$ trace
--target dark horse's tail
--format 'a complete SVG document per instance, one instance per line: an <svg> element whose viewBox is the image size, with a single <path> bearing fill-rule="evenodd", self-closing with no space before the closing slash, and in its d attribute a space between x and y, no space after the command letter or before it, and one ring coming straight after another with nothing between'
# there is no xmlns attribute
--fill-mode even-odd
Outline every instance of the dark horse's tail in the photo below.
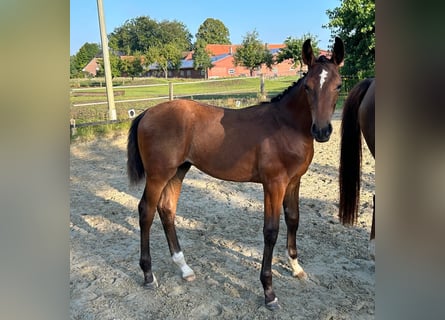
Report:
<svg viewBox="0 0 445 320"><path fill-rule="evenodd" d="M344 103L343 108L341 131L341 146L339 176L340 191L339 212L340 221L344 224L354 224L357 219L357 215L360 192L361 164L362 153L361 136L361 131L358 116L358 112L360 104L373 79L365 79L357 84L349 93L347 98Z"/></svg>
<svg viewBox="0 0 445 320"><path fill-rule="evenodd" d="M130 185L135 185L142 180L145 176L145 172L141 158L138 145L137 131L139 123L146 111L137 116L132 122L129 132L127 148L127 174L129 179Z"/></svg>

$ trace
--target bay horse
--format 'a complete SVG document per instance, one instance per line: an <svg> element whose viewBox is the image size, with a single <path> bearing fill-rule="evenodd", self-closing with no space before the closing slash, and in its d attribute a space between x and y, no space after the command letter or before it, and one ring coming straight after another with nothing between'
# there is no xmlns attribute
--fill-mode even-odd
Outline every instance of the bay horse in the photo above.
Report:
<svg viewBox="0 0 445 320"><path fill-rule="evenodd" d="M309 39L304 42L302 49L302 58L308 69L307 74L270 101L238 110L217 107L190 100L174 100L162 103L146 110L134 119L129 130L127 150L127 168L130 184L135 184L145 178L145 188L138 206L140 230L140 266L144 275L144 286L155 289L158 284L152 270L152 261L150 253L150 229L157 209L160 216L173 262L179 266L184 280L194 280L195 274L186 262L177 237L174 223L179 195L184 177L192 165L205 173L222 180L261 183L264 191L264 247L260 278L264 291L266 308L273 310L279 308L278 300L272 287L272 272L271 267L273 252L278 234L281 206L283 206L287 232L287 255L294 277L303 278L305 274L297 259L296 234L299 222L299 196L300 178L307 170L313 158L313 140L320 142L328 141L332 132L331 118L335 107L342 81L338 69L344 58L344 46L342 40L336 37L331 58L323 56L316 59Z"/></svg>
<svg viewBox="0 0 445 320"><path fill-rule="evenodd" d="M362 134L369 149L375 160L375 78L369 78L361 81L354 86L349 93L343 105L341 132L339 178L340 189L339 214L340 221L344 224L351 225L355 223L357 219L358 207L360 195L362 145L361 138ZM375 259L375 194L373 200L373 212L369 248L371 257Z"/></svg>

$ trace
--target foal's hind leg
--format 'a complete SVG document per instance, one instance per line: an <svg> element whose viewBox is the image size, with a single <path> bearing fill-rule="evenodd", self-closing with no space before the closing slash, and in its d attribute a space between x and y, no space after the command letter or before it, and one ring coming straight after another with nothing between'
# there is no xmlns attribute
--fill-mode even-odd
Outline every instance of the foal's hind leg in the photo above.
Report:
<svg viewBox="0 0 445 320"><path fill-rule="evenodd" d="M292 270L292 275L300 279L306 278L307 276L302 267L299 265L297 257L296 237L296 233L298 229L299 223L299 195L300 177L298 177L288 185L283 203L284 212L285 216L285 220L287 227L287 245L286 243L287 251L287 258Z"/></svg>
<svg viewBox="0 0 445 320"><path fill-rule="evenodd" d="M157 287L157 282L152 270L152 264L150 252L150 231L156 210L156 204L159 200L160 195L165 183L162 183L154 181L148 181L147 178L146 186L144 190L143 195L138 205L140 230L141 240L140 244L141 248L140 259L140 266L144 274L144 286L153 289Z"/></svg>
<svg viewBox="0 0 445 320"><path fill-rule="evenodd" d="M195 275L192 269L186 264L183 253L181 250L175 227L175 220L177 204L179 197L184 177L191 165L187 163L179 167L175 176L168 182L163 191L157 207L163 226L172 258L175 264L179 266L182 272L182 278L188 281L191 281L195 279Z"/></svg>

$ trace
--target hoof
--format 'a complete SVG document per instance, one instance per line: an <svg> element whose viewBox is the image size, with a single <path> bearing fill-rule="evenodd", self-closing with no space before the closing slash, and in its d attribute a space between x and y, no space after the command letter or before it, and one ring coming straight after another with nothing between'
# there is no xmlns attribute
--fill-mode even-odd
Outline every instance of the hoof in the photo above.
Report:
<svg viewBox="0 0 445 320"><path fill-rule="evenodd" d="M274 311L280 309L281 307L278 303L278 298L277 300L276 296L274 300L269 302L265 305L268 310Z"/></svg>
<svg viewBox="0 0 445 320"><path fill-rule="evenodd" d="M194 281L196 278L195 274L194 273L187 275L185 276L184 274L182 278L184 278L182 279L188 282Z"/></svg>
<svg viewBox="0 0 445 320"><path fill-rule="evenodd" d="M308 277L306 273L307 272L301 271L297 273L293 273L292 275L300 280L306 280Z"/></svg>
<svg viewBox="0 0 445 320"><path fill-rule="evenodd" d="M156 278L153 274L153 281L151 282L144 282L144 285L143 286L148 289L153 290L154 290L158 287L158 283Z"/></svg>
<svg viewBox="0 0 445 320"><path fill-rule="evenodd" d="M189 282L195 280L195 274L193 270L187 265L186 264L181 268L182 270L182 277L184 280Z"/></svg>

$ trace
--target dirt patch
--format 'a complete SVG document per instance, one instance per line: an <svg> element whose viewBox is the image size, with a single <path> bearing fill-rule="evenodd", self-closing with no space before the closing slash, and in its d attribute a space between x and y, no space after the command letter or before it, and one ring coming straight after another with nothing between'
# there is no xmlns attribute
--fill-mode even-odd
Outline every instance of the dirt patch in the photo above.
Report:
<svg viewBox="0 0 445 320"><path fill-rule="evenodd" d="M367 251L372 214L372 197L374 190L374 161L367 149L363 153L362 187L359 219L357 227L343 227L337 219L338 201L339 115L333 120L334 132L330 141L323 144L315 143L315 155L309 170L302 179L300 194L300 225L297 235L300 263L308 275L307 281L293 278L285 257L285 224L282 216L279 237L274 251L273 268L274 288L282 308L274 313L265 308L263 292L259 277L263 247L262 229L263 225L263 192L260 184L227 182L214 179L193 168L186 177L179 202L176 225L179 239L188 263L196 273L196 281L184 282L178 269L171 260L160 220L157 215L151 231L151 250L153 261L153 270L159 282L159 288L153 291L142 288L143 277L139 265L139 232L137 207L143 186L130 190L126 174L126 135L84 143L76 143L71 146L70 175L71 209L71 242L70 303L71 319L341 319L373 319L375 303L375 265Z"/></svg>

